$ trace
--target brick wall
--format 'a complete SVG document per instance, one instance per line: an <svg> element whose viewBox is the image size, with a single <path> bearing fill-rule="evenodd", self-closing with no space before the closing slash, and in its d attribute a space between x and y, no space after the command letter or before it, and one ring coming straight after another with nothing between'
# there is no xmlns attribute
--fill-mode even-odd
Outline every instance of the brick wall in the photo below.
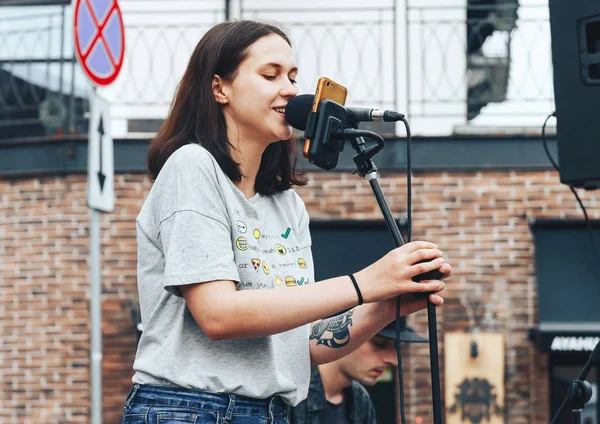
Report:
<svg viewBox="0 0 600 424"><path fill-rule="evenodd" d="M86 182L84 176L71 176L64 178L0 181L0 288L2 295L0 306L0 379L3 385L0 397L0 423L87 423L90 411L89 342L89 293L88 238L90 217L85 198ZM135 337L130 316L129 299L136 294L135 216L150 185L143 176L117 176L117 206L114 213L102 215L102 251L104 364L103 364L105 423L117 423L131 372L134 353Z"/></svg>
<svg viewBox="0 0 600 424"><path fill-rule="evenodd" d="M85 200L85 176L76 176L0 181L0 378L3 388L0 397L0 423L87 423L90 411L89 392L89 290L88 249L89 213ZM581 213L572 195L553 172L418 173L413 180L413 240L424 239L437 242L454 268L454 276L448 284L445 307L437 312L441 342L444 331L464 330L470 325L465 305L479 300L487 305L484 328L504 332L506 340L506 385L507 423L548 423L548 396L547 357L536 352L527 338L527 330L536 324L536 289L532 239L528 224L530 218L581 218ZM116 210L102 216L103 338L104 348L103 381L104 423L119 423L124 399L129 388L136 341L129 304L136 297L135 217L151 184L146 177L139 175L118 175L115 182ZM312 218L380 219L381 215L368 183L354 175L342 173L309 173L310 184L297 190L305 201ZM414 344L405 359L405 387L408 423L421 416L425 423L432 422L428 347ZM401 174L380 174L380 182L393 211L399 216L405 213L406 193L405 175ZM592 218L600 214L600 198L596 192L582 192L582 197ZM427 330L426 313L419 313L408 320L423 335Z"/></svg>

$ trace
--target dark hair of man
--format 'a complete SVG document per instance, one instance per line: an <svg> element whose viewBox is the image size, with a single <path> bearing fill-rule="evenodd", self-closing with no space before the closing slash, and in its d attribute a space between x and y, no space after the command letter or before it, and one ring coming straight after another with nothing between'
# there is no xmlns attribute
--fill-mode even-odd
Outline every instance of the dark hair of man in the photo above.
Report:
<svg viewBox="0 0 600 424"><path fill-rule="evenodd" d="M157 178L160 171L171 154L184 145L197 142L211 153L227 176L234 182L240 181L242 176L239 165L232 157L231 153L233 146L227 136L227 126L221 106L214 98L212 87L213 75L219 75L223 80L231 81L235 78L239 65L247 56L249 47L260 38L272 34L280 35L291 46L290 40L282 30L270 24L247 20L222 22L209 30L198 43L191 57L186 70L179 84L168 115L150 145L148 155L148 169L153 179ZM294 136L291 139L272 143L265 149L256 179L255 190L262 195L276 194L295 185L305 185L306 181L296 171L297 150Z"/></svg>

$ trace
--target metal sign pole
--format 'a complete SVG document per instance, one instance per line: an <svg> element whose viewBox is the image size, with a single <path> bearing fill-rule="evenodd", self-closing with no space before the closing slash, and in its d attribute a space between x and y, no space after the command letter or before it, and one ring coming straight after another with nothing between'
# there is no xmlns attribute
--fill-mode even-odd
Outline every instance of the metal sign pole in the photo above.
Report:
<svg viewBox="0 0 600 424"><path fill-rule="evenodd" d="M102 349L102 333L101 324L102 320L101 307L101 249L100 226L100 212L95 209L91 209L91 215L89 247L90 253L90 308L91 330L91 398L92 403L91 408L91 424L101 424L102 420L102 362L103 358Z"/></svg>
<svg viewBox="0 0 600 424"><path fill-rule="evenodd" d="M101 424L102 404L102 292L101 269L101 212L110 212L114 210L114 165L113 142L110 129L110 116L108 103L99 97L94 88L90 104L90 113L88 143L88 205L91 211L90 222L89 250L90 256L90 306L91 344L90 348L91 386L91 424Z"/></svg>

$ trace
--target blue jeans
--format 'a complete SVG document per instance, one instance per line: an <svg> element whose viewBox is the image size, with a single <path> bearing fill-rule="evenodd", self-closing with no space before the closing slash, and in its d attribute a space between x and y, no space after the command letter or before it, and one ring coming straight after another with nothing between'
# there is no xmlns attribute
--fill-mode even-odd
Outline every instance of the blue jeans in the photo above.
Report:
<svg viewBox="0 0 600 424"><path fill-rule="evenodd" d="M183 424L187 423L240 424L288 424L288 407L280 396L273 396L267 399L255 399L227 393L217 394L188 389L170 387L148 386L135 384L129 394L124 407L123 424Z"/></svg>

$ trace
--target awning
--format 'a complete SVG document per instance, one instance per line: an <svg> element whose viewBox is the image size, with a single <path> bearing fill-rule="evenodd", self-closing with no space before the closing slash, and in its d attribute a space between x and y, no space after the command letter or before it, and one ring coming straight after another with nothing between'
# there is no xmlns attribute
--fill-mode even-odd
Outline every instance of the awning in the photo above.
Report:
<svg viewBox="0 0 600 424"><path fill-rule="evenodd" d="M563 353L580 353L591 352L600 340L600 323L596 322L588 323L542 323L538 328L530 329L530 339L538 346L540 351L544 352Z"/></svg>

